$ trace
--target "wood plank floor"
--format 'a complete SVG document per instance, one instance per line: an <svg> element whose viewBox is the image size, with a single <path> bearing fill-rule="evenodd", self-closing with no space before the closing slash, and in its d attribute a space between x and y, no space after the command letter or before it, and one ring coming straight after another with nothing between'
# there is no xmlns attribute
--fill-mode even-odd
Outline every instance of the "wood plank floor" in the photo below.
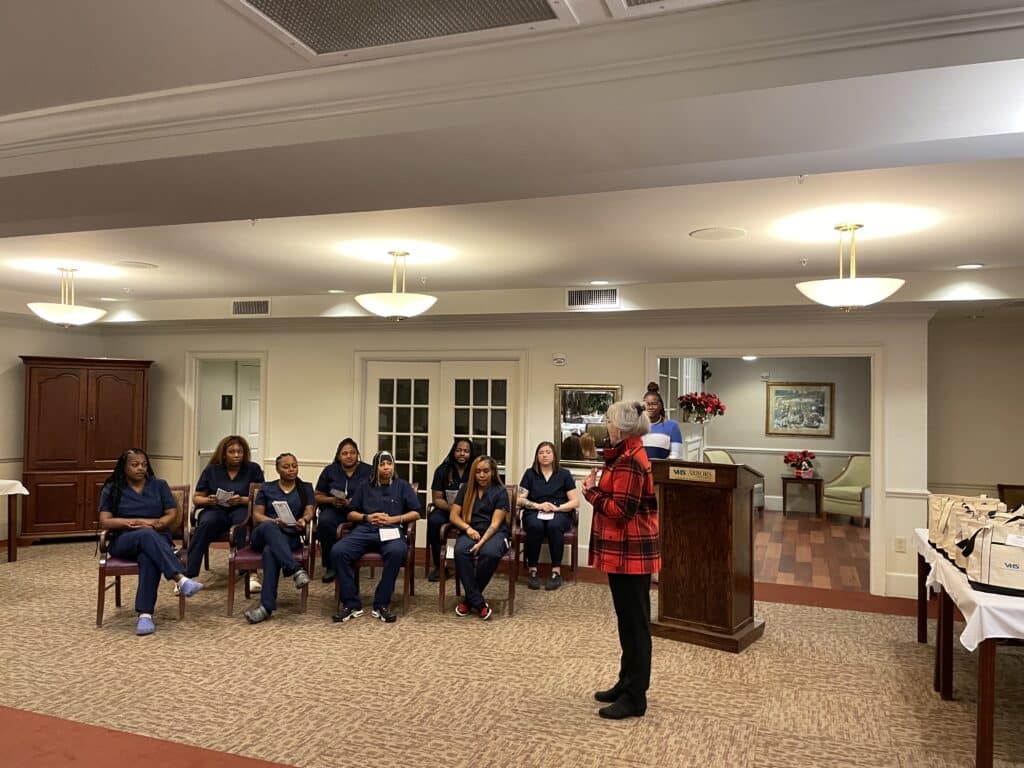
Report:
<svg viewBox="0 0 1024 768"><path fill-rule="evenodd" d="M804 586L845 591L867 592L869 588L869 543L870 529L852 525L846 516L833 516L824 521L806 514L790 512L785 518L780 511L765 510L763 518L755 516L754 541L755 581L776 584Z"/></svg>

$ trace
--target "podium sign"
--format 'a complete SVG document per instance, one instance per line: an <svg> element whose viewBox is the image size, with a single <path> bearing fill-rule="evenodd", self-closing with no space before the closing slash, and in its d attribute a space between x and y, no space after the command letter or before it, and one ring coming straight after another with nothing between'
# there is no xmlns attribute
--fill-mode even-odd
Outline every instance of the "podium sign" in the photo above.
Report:
<svg viewBox="0 0 1024 768"><path fill-rule="evenodd" d="M662 567L659 578L658 615L650 627L653 635L739 653L764 633L764 622L753 617L753 554L752 487L764 477L745 465L709 464L671 460L655 460L652 464L658 502Z"/></svg>

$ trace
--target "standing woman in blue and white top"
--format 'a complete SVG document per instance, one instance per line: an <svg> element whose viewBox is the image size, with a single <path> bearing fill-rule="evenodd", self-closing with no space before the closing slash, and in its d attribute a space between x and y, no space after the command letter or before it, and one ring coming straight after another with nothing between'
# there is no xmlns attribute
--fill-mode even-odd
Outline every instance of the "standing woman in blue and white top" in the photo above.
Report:
<svg viewBox="0 0 1024 768"><path fill-rule="evenodd" d="M462 618L476 612L482 620L490 620L492 612L483 597L483 591L489 583L501 559L509 548L509 530L506 524L506 517L509 510L508 494L499 476L496 462L490 456L480 456L472 463L468 480L459 491L451 508L450 521L461 533L455 543L454 552L457 577L463 585L466 598L455 607L455 613Z"/></svg>
<svg viewBox="0 0 1024 768"><path fill-rule="evenodd" d="M265 484L256 495L253 511L255 527L252 534L251 547L262 554L264 581L259 605L245 612L245 619L253 625L269 618L276 609L279 572L292 577L297 591L309 583L310 577L293 556L301 547L300 533L314 516L314 492L312 486L298 478L298 463L293 453L281 453L275 463L280 480ZM284 503L295 520L295 525L290 525L278 516L284 512L276 507Z"/></svg>
<svg viewBox="0 0 1024 768"><path fill-rule="evenodd" d="M642 437L643 443L648 459L677 459L682 458L682 435L678 423L666 417L664 403L659 393L658 383L652 382L647 385L647 392L644 398L644 405L650 424L650 431Z"/></svg>
<svg viewBox="0 0 1024 768"><path fill-rule="evenodd" d="M160 577L176 581L181 594L190 597L203 588L203 584L186 577L180 561L173 550L170 528L178 513L168 483L155 477L146 452L137 448L128 450L120 456L112 473L102 487L99 503L99 527L113 533L108 551L111 556L137 562L139 571L135 608L139 614L135 634L148 635L155 631L153 616Z"/></svg>
<svg viewBox="0 0 1024 768"><path fill-rule="evenodd" d="M229 531L231 527L244 521L249 503L248 492L251 483L263 483L265 478L261 467L251 461L250 447L244 437L237 435L229 435L221 440L196 484L192 501L197 510L197 524L189 543L187 562L185 573L191 578L198 576L205 555L211 543L215 541Z"/></svg>
<svg viewBox="0 0 1024 768"><path fill-rule="evenodd" d="M568 470L560 468L553 443L545 441L536 446L534 465L525 471L520 484L518 506L523 510L523 527L526 532L526 559L529 572L528 587L535 590L541 588L538 576L538 562L543 542L547 540L551 556L552 572L544 589L550 591L561 587L561 566L564 549L564 534L571 529L573 522L572 511L578 508L579 500L574 479Z"/></svg>
<svg viewBox="0 0 1024 768"><path fill-rule="evenodd" d="M346 437L338 445L334 461L323 469L315 487L315 498L318 508L316 535L320 545L325 572L322 578L323 583L334 582L335 573L330 561L330 553L337 540L337 531L339 524L346 520L350 503L361 486L368 484L372 476L372 467L361 460L358 444L350 437Z"/></svg>

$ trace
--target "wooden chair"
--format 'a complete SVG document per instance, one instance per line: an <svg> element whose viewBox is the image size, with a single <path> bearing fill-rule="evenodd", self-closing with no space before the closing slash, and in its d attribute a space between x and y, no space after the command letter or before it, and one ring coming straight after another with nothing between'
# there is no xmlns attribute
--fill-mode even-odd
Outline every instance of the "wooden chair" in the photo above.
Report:
<svg viewBox="0 0 1024 768"><path fill-rule="evenodd" d="M233 616L236 577L239 571L246 571L244 582L244 591L246 599L251 599L250 577L253 572L263 569L262 554L251 548L252 525L256 495L262 486L262 483L250 483L248 495L250 499L246 519L232 527L229 532L228 583L227 616ZM315 547L315 515L300 534L302 546L295 554L296 559L308 573L312 573ZM300 613L306 613L308 599L309 585L307 584L300 589ZM240 540L244 543L237 548L234 543Z"/></svg>
<svg viewBox="0 0 1024 768"><path fill-rule="evenodd" d="M578 566L578 538L579 514L578 507L572 511L572 526L564 535L564 542L570 553L570 566L573 584L577 582ZM526 555L524 546L526 539L526 532L522 524L522 518L523 510L517 509L515 530L514 535L518 547L523 550L523 559L522 566L527 567L525 560Z"/></svg>
<svg viewBox="0 0 1024 768"><path fill-rule="evenodd" d="M517 510L518 484L505 484L509 499L509 511L506 517L506 525L510 532L510 546L499 562L497 572L505 572L508 577L508 616L514 616L514 605L520 555L519 539L517 535ZM449 523L442 531L442 544L440 556L439 581L439 612L444 613L445 609L447 580L446 575L448 541L454 542L461 532ZM456 574L455 579L455 592L457 597L461 595L461 585Z"/></svg>
<svg viewBox="0 0 1024 768"><path fill-rule="evenodd" d="M408 613L408 596L415 597L415 554L416 520L406 523L406 539L408 547L406 559L403 568L404 572L403 583L402 606L403 613ZM376 552L365 552L354 565L355 582L358 591L360 569L364 567L370 567L370 578L374 577L375 567L383 567L383 558L381 554ZM337 537L339 541L354 529L356 523L344 522L338 526ZM334 594L336 606L340 600L340 586L336 575ZM411 486L414 493L418 493L419 487L418 482L412 482ZM323 556L325 568L329 553Z"/></svg>
<svg viewBox="0 0 1024 768"><path fill-rule="evenodd" d="M1024 485L1014 484L997 484L998 499L1007 504L1008 509L1012 511L1024 504Z"/></svg>
<svg viewBox="0 0 1024 768"><path fill-rule="evenodd" d="M96 619L97 628L102 625L106 593L112 586L115 591L115 607L122 607L121 577L126 576L138 576L138 562L109 556L110 531L105 530L100 532L98 547L100 558L98 566L98 585ZM171 485L170 489L175 501L177 514L170 528L173 539L182 541L181 545L175 548L175 553L184 564L187 548L185 525L191 500L190 485ZM184 618L186 597L179 595L179 620ZM108 577L113 577L114 581L107 583Z"/></svg>
<svg viewBox="0 0 1024 768"><path fill-rule="evenodd" d="M186 553L194 531L197 526L199 514L201 510L190 503L190 509L186 521L184 532L184 544ZM210 570L209 546L204 553L204 561L203 566L206 571ZM220 537L213 539L212 543L229 542L229 532L225 532Z"/></svg>

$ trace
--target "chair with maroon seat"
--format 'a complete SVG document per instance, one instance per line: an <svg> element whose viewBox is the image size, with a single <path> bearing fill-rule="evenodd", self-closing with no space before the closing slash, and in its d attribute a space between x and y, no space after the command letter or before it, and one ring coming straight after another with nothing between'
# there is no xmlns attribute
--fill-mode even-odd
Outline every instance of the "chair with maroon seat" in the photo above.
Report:
<svg viewBox="0 0 1024 768"><path fill-rule="evenodd" d="M246 571L244 582L244 591L246 599L251 599L250 577L253 572L263 569L262 554L252 549L251 544L253 513L257 491L262 487L262 483L251 483L248 494L250 500L246 519L232 527L229 533L228 582L227 615L233 616L236 576L241 571ZM312 573L315 545L313 534L315 522L315 516L300 534L301 547L295 554L295 558L308 573ZM305 614L308 601L309 585L305 584L300 591L300 612ZM242 541L242 546L234 546L237 541Z"/></svg>
<svg viewBox="0 0 1024 768"><path fill-rule="evenodd" d="M506 524L510 533L510 546L499 562L496 573L504 572L508 578L508 614L511 618L514 614L514 605L520 555L520 548L517 522L518 518L517 511L518 484L505 484L509 499L509 512L506 516ZM440 556L441 561L439 571L439 612L444 613L445 609L447 580L446 573L449 541L453 547L460 533L455 527L449 524L442 529L442 544ZM457 597L461 595L461 585L456 574L455 579L455 592Z"/></svg>
<svg viewBox="0 0 1024 768"><path fill-rule="evenodd" d="M113 587L115 591L115 606L122 607L121 580L123 576L139 576L138 562L109 556L110 532L105 530L100 532L98 547L100 558L99 563L96 620L97 628L102 625L105 606L106 591ZM173 540L182 542L175 547L175 553L184 564L185 554L187 550L187 533L185 525L191 498L189 485L170 485L170 489L175 501L177 515L170 528ZM179 595L179 620L183 619L185 614L185 595ZM107 583L108 577L113 577L113 582Z"/></svg>

